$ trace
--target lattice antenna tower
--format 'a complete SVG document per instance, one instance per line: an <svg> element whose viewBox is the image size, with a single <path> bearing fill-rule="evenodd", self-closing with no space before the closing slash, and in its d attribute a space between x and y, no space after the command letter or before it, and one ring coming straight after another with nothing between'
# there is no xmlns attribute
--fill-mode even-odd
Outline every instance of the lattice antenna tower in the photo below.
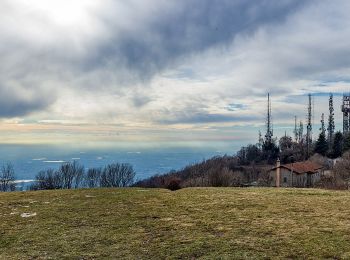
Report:
<svg viewBox="0 0 350 260"><path fill-rule="evenodd" d="M299 132L298 130L299 138L299 142L302 142L303 140L303 132L304 128L303 123L300 119L299 128Z"/></svg>
<svg viewBox="0 0 350 260"><path fill-rule="evenodd" d="M321 121L321 125L320 130L323 135L325 135L326 129L325 128L324 113L322 113L320 123Z"/></svg>
<svg viewBox="0 0 350 260"><path fill-rule="evenodd" d="M293 134L294 132L295 142L298 142L299 137L299 133L297 123L297 116L294 117L295 121L295 124Z"/></svg>
<svg viewBox="0 0 350 260"><path fill-rule="evenodd" d="M258 144L258 148L261 149L262 149L263 143L264 142L261 131L259 130Z"/></svg>
<svg viewBox="0 0 350 260"><path fill-rule="evenodd" d="M308 96L308 106L307 123L307 133L306 137L307 151L307 156L309 157L311 152L312 140L312 97L310 93Z"/></svg>
<svg viewBox="0 0 350 260"><path fill-rule="evenodd" d="M330 93L329 100L329 110L328 125L327 129L328 133L328 142L330 147L332 146L335 129L334 116L333 96L333 95L334 94Z"/></svg>
<svg viewBox="0 0 350 260"><path fill-rule="evenodd" d="M268 102L267 111L266 128L265 141L266 143L270 143L272 142L273 132L272 117L271 102L270 98L270 94L268 92Z"/></svg>
<svg viewBox="0 0 350 260"><path fill-rule="evenodd" d="M341 108L343 115L343 134L345 134L349 133L349 123L350 105L350 95L349 93L347 94L343 94L343 102Z"/></svg>
<svg viewBox="0 0 350 260"><path fill-rule="evenodd" d="M315 98L316 97L312 96L312 125L315 125Z"/></svg>

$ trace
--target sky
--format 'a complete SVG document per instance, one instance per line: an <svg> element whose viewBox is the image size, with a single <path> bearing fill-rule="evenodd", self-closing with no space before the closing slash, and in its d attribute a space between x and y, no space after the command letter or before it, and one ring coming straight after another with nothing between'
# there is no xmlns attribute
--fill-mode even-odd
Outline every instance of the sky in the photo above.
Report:
<svg viewBox="0 0 350 260"><path fill-rule="evenodd" d="M259 130L264 131L267 92L271 93L273 121L276 135L292 134L295 116L306 122L307 93L312 93L314 101L314 135L318 133L320 114L328 112L328 92L335 94L336 127L340 129L341 117L340 107L342 93L350 91L350 1L344 0L167 0L0 0L0 143L34 144L51 143L90 144L123 142L146 143L179 143L196 142L201 145L210 142L256 142Z"/></svg>

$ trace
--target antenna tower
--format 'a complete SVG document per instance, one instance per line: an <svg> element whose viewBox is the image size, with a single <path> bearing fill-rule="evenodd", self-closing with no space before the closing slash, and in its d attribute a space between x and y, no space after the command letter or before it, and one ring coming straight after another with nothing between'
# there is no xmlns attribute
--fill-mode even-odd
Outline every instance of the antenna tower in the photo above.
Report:
<svg viewBox="0 0 350 260"><path fill-rule="evenodd" d="M303 140L303 132L304 126L303 128L303 123L304 122L300 121L299 126L299 132L298 130L299 138L299 142L300 144Z"/></svg>
<svg viewBox="0 0 350 260"><path fill-rule="evenodd" d="M312 97L310 93L308 96L309 101L308 102L308 107L307 124L307 134L306 138L307 150L307 157L309 157L311 152L312 138Z"/></svg>
<svg viewBox="0 0 350 260"><path fill-rule="evenodd" d="M348 133L350 129L349 128L349 123L350 105L350 94L343 94L343 102L341 108L341 109L343 113L343 134L344 134Z"/></svg>
<svg viewBox="0 0 350 260"><path fill-rule="evenodd" d="M268 104L267 111L266 128L265 141L266 143L270 143L272 142L273 132L272 121L271 104L270 95L268 92Z"/></svg>
<svg viewBox="0 0 350 260"><path fill-rule="evenodd" d="M295 124L293 134L294 132L295 142L298 142L298 135L299 137L297 126L297 116L294 117L295 121Z"/></svg>
<svg viewBox="0 0 350 260"><path fill-rule="evenodd" d="M260 129L259 131L258 144L258 148L261 149L262 149L263 143L264 139L263 141L262 135Z"/></svg>
<svg viewBox="0 0 350 260"><path fill-rule="evenodd" d="M330 92L329 101L329 110L328 125L327 129L328 133L328 142L330 147L332 146L334 134L335 129L334 116L333 98L333 94L331 93Z"/></svg>
<svg viewBox="0 0 350 260"><path fill-rule="evenodd" d="M321 126L320 130L323 135L325 135L325 130L326 132L325 128L324 113L322 113L320 123L321 121Z"/></svg>

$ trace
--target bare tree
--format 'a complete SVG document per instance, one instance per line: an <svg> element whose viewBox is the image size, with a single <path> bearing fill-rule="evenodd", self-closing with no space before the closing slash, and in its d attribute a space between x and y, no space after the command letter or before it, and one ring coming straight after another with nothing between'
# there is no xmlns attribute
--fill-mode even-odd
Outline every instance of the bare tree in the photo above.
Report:
<svg viewBox="0 0 350 260"><path fill-rule="evenodd" d="M316 153L314 155L309 158L309 160L315 163L323 166L325 170L327 170L331 169L333 165L332 160L328 159L328 158Z"/></svg>
<svg viewBox="0 0 350 260"><path fill-rule="evenodd" d="M81 165L75 161L72 164L72 170L74 173L74 188L77 188L75 189L82 187L82 183L84 179L85 170L83 165Z"/></svg>
<svg viewBox="0 0 350 260"><path fill-rule="evenodd" d="M135 172L130 164L122 164L116 163L114 164L110 164L105 167L102 172L101 177L101 187L125 187L129 186L133 183L135 175Z"/></svg>
<svg viewBox="0 0 350 260"><path fill-rule="evenodd" d="M84 167L74 160L73 162L70 162L62 164L58 171L59 172L62 184L62 188L64 189L79 188L84 178Z"/></svg>
<svg viewBox="0 0 350 260"><path fill-rule="evenodd" d="M257 181L259 186L271 186L272 178L270 174L268 169L266 169L261 172Z"/></svg>
<svg viewBox="0 0 350 260"><path fill-rule="evenodd" d="M350 187L350 152L345 152L340 161L335 165L333 171L334 171L334 175L336 179L340 178L343 182L344 184L347 188L348 190Z"/></svg>
<svg viewBox="0 0 350 260"><path fill-rule="evenodd" d="M29 188L32 190L44 190L61 189L63 188L63 184L61 176L59 172L52 169L49 169L41 171L36 175L35 179L35 183Z"/></svg>
<svg viewBox="0 0 350 260"><path fill-rule="evenodd" d="M98 187L100 186L102 170L101 168L91 168L89 169L88 169L85 180L86 186L90 188Z"/></svg>
<svg viewBox="0 0 350 260"><path fill-rule="evenodd" d="M4 192L9 191L14 191L15 189L15 174L13 166L11 163L6 163L1 167L0 178L0 191Z"/></svg>

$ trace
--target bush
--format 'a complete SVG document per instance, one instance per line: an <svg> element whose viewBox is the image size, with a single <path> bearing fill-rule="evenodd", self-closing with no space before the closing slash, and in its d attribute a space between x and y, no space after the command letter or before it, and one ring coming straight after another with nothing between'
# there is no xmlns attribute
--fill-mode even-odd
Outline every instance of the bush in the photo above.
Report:
<svg viewBox="0 0 350 260"><path fill-rule="evenodd" d="M35 183L31 185L30 190L43 190L62 189L66 189L79 188L83 186L84 174L85 174L84 167L75 161L62 164L58 170L48 169L40 172L36 175L35 179Z"/></svg>
<svg viewBox="0 0 350 260"><path fill-rule="evenodd" d="M30 190L44 190L61 189L63 188L62 179L59 173L59 172L56 171L52 169L46 169L48 170L41 171L36 175L35 179L35 183L30 186Z"/></svg>
<svg viewBox="0 0 350 260"><path fill-rule="evenodd" d="M350 152L346 152L342 157L335 165L333 169L335 178L338 179L340 179L344 184L347 189L349 189L350 187Z"/></svg>
<svg viewBox="0 0 350 260"><path fill-rule="evenodd" d="M173 177L175 178L171 178L168 182L166 186L166 188L172 191L175 191L181 189L181 179L179 178Z"/></svg>
<svg viewBox="0 0 350 260"><path fill-rule="evenodd" d="M15 189L15 175L13 166L11 163L7 163L1 167L0 178L0 191L5 192L10 191L14 191Z"/></svg>
<svg viewBox="0 0 350 260"><path fill-rule="evenodd" d="M232 186L234 181L233 178L233 172L226 167L225 167L221 169L212 169L209 173L209 182L210 186L217 187L225 187Z"/></svg>
<svg viewBox="0 0 350 260"><path fill-rule="evenodd" d="M157 175L137 182L134 186L148 188L167 188L168 185L173 178L179 178L181 181L181 188L188 187L199 187L222 186L241 186L245 183L250 183L257 180L260 170L260 166L257 167L253 165L247 166L240 166L238 157L230 156L224 155L226 156L216 156L210 159L205 160L199 163L189 165L178 171L172 171L162 175Z"/></svg>
<svg viewBox="0 0 350 260"><path fill-rule="evenodd" d="M315 187L319 188L328 189L333 189L342 190L347 189L347 186L345 182L338 176L336 176L332 174L324 174L326 175L321 175L321 176L320 180L316 183L315 182Z"/></svg>
<svg viewBox="0 0 350 260"><path fill-rule="evenodd" d="M258 180L258 185L260 186L267 187L271 186L272 178L270 175L269 170L270 169L265 169L267 170L263 170L260 174Z"/></svg>

